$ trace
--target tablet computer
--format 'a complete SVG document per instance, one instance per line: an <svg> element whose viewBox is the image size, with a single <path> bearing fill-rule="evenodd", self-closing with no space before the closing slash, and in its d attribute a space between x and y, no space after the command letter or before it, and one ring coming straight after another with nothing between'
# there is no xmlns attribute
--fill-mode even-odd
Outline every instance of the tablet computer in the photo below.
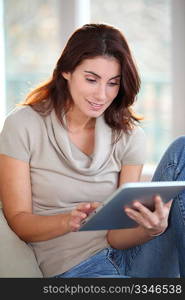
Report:
<svg viewBox="0 0 185 300"><path fill-rule="evenodd" d="M162 181L160 182L146 182L126 183L122 185L104 202L95 210L84 220L83 220L79 231L100 230L117 229L126 228L130 228L138 226L136 222L127 216L123 209L126 205L132 207L133 200L137 200L147 207L151 210L154 210L153 195L160 195L165 203L172 199L185 189L185 181Z"/></svg>

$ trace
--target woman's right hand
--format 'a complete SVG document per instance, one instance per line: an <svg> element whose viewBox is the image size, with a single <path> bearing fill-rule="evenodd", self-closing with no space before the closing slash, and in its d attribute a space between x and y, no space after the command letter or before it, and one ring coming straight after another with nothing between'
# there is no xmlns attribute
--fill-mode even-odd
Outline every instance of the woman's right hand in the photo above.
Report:
<svg viewBox="0 0 185 300"><path fill-rule="evenodd" d="M73 210L68 214L67 223L68 232L69 231L73 231L73 232L78 230L79 229L81 225L81 221L87 218L87 216L95 210L100 204L99 202L94 202L90 203L81 203Z"/></svg>

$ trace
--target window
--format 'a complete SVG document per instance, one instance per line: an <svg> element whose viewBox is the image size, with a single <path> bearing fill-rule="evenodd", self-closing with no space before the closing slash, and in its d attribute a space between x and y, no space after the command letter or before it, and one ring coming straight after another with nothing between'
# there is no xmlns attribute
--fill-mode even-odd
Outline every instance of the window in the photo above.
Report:
<svg viewBox="0 0 185 300"><path fill-rule="evenodd" d="M17 1L7 0L4 3L4 17L5 47L4 45L6 56L5 64L6 90L6 111L9 112L14 107L15 103L22 101L27 93L36 85L43 80L47 80L52 70L61 50L60 48L59 25L58 5L58 1L54 0L48 0L44 1L40 0L35 1L21 0Z"/></svg>
<svg viewBox="0 0 185 300"><path fill-rule="evenodd" d="M142 82L141 90L135 107L136 111L145 117L143 124L145 131L148 135L147 166L153 168L159 160L163 152L175 135L185 134L184 103L185 86L183 81L185 77L185 51L184 47L185 41L185 0L176 1L166 0L108 0L104 1L100 0L36 0L31 2L27 0L14 1L10 0L0 0L0 35L1 63L0 74L1 83L0 95L1 99L0 116L0 127L5 115L14 107L15 103L22 101L27 93L39 83L48 79L61 52L62 48L70 34L79 26L88 22L105 22L120 28L127 38L138 67Z"/></svg>
<svg viewBox="0 0 185 300"><path fill-rule="evenodd" d="M103 22L114 25L120 28L128 41L140 73L142 83L140 92L135 106L135 110L146 118L143 123L144 129L148 136L148 140L147 161L150 165L154 165L158 162L162 152L169 143L170 139L171 125L171 107L172 103L171 86L171 32L170 0L115 0L101 1L101 6L99 0L91 0L91 22Z"/></svg>

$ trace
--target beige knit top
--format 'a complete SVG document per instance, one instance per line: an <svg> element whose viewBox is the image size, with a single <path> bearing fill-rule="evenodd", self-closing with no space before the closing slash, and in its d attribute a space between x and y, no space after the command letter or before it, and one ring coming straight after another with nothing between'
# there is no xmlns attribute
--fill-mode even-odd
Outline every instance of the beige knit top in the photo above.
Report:
<svg viewBox="0 0 185 300"><path fill-rule="evenodd" d="M62 127L53 110L47 117L42 117L30 107L28 106L14 109L6 118L3 129L0 135L0 153L5 154L11 157L28 162L30 167L33 209L33 214L46 215L51 215L66 212L72 210L80 202L103 201L117 188L118 184L119 173L123 165L134 165L143 164L145 159L145 135L143 131L140 127L136 127L131 135L123 134L119 142L114 145L112 143L112 131L105 122L103 116L97 118L95 129L95 145L93 155L87 156L70 141L67 131ZM93 231L89 232L77 232L69 233L47 241L29 243L34 251L40 267L45 277L50 277L65 272L82 261L108 246L106 238L106 231Z"/></svg>

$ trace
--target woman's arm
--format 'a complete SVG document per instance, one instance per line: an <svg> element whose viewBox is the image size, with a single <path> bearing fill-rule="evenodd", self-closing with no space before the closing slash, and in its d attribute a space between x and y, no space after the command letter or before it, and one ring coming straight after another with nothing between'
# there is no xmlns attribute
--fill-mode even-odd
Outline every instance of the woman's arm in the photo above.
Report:
<svg viewBox="0 0 185 300"><path fill-rule="evenodd" d="M131 182L136 182L140 181L142 171L143 167L143 165L127 165L123 166L120 173L119 182L119 186L124 183Z"/></svg>
<svg viewBox="0 0 185 300"><path fill-rule="evenodd" d="M167 222L171 203L163 204L161 197L154 197L155 207L155 211L153 212L150 211L139 202L135 200L134 206L136 210L130 208L126 208L125 211L129 217L130 217L138 223L138 227L129 229L109 230L107 234L107 239L109 243L113 248L122 249L130 248L148 241L152 239L155 235L165 230L167 226ZM142 166L124 166L121 171L120 176L120 185L126 182L130 182L139 181L142 169Z"/></svg>
<svg viewBox="0 0 185 300"><path fill-rule="evenodd" d="M30 170L29 164L23 161L18 160L5 155L0 155L0 197L3 203L3 208L5 216L10 226L21 239L27 242L41 241L50 239L62 235L71 231L75 231L79 228L81 220L87 217L87 214L91 212L96 207L96 203L92 204L83 203L78 205L77 208L70 213L60 214L49 216L34 215L32 212L32 197L31 193Z"/></svg>

